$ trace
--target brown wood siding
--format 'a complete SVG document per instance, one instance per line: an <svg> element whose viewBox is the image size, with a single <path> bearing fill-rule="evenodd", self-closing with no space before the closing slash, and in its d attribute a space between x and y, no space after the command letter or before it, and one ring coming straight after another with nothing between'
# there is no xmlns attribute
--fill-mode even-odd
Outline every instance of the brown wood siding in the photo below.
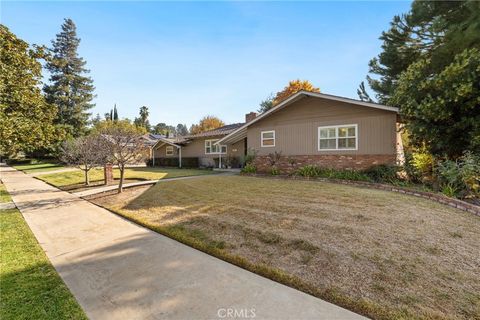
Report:
<svg viewBox="0 0 480 320"><path fill-rule="evenodd" d="M322 99L308 97L298 101L250 126L247 131L248 147L257 150L259 155L265 155L275 151L280 152L284 155L317 155L340 154L396 154L396 113L378 109ZM345 125L358 124L358 150L346 150L318 151L318 126ZM261 131L275 130L275 147L261 147Z"/></svg>
<svg viewBox="0 0 480 320"><path fill-rule="evenodd" d="M171 158L178 157L178 151L176 147L173 147L174 151L173 155L166 155L166 147L169 145L164 145L154 150L154 157L157 158L164 158L162 157ZM183 154L182 155L183 157Z"/></svg>

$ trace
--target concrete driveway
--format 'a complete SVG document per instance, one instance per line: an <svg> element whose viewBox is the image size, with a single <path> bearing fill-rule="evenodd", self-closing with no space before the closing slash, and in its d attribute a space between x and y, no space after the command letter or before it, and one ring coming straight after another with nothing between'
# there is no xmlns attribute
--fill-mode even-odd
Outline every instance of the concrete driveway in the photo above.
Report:
<svg viewBox="0 0 480 320"><path fill-rule="evenodd" d="M74 195L59 190L12 168L2 166L0 170L0 177L47 255L90 319L365 319L356 314L316 298L254 274L208 255L125 220Z"/></svg>

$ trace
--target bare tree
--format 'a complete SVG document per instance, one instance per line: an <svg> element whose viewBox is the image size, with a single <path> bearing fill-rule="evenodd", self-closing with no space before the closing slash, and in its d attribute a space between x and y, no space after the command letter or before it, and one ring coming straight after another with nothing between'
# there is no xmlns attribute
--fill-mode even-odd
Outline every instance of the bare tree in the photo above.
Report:
<svg viewBox="0 0 480 320"><path fill-rule="evenodd" d="M64 162L70 165L73 165L84 171L85 179L85 185L90 185L89 176L89 171L96 166L103 165L107 159L107 153L105 152L104 139L97 135L88 135L90 136L79 137L75 139L66 141L62 145L60 159Z"/></svg>
<svg viewBox="0 0 480 320"><path fill-rule="evenodd" d="M142 137L142 132L139 131L137 127L126 120L119 120L118 122L107 123L99 130L104 140L110 163L117 165L120 171L120 180L118 190L120 194L123 190L124 175L126 164L135 164L144 161L148 156L148 147L146 146Z"/></svg>

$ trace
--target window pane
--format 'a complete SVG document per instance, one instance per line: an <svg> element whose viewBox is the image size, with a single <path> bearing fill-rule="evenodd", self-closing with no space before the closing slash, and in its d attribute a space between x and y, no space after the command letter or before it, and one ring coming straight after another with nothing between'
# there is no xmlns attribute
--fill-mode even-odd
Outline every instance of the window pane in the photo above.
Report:
<svg viewBox="0 0 480 320"><path fill-rule="evenodd" d="M227 151L227 146L223 145L221 147L221 151L222 153L226 153Z"/></svg>
<svg viewBox="0 0 480 320"><path fill-rule="evenodd" d="M338 147L339 149L343 149L347 148L347 139L345 138L339 138L338 141Z"/></svg>
<svg viewBox="0 0 480 320"><path fill-rule="evenodd" d="M356 135L355 131L355 127L349 127L348 130L348 136L351 137L355 137Z"/></svg>
<svg viewBox="0 0 480 320"><path fill-rule="evenodd" d="M329 138L333 138L336 137L336 133L335 130L336 132L335 128L332 128L328 129L328 136Z"/></svg>
<svg viewBox="0 0 480 320"><path fill-rule="evenodd" d="M273 137L274 133L272 132L265 132L262 134L262 138L265 139L273 139Z"/></svg>
<svg viewBox="0 0 480 320"><path fill-rule="evenodd" d="M320 149L336 149L336 140L334 139L321 139L320 142Z"/></svg>
<svg viewBox="0 0 480 320"><path fill-rule="evenodd" d="M345 128L338 128L338 133L339 137L346 137L347 132L347 128L343 127Z"/></svg>
<svg viewBox="0 0 480 320"><path fill-rule="evenodd" d="M263 141L263 145L266 146L273 146L274 144L274 139L264 139Z"/></svg>
<svg viewBox="0 0 480 320"><path fill-rule="evenodd" d="M206 153L211 153L211 148L210 147L206 147Z"/></svg>
<svg viewBox="0 0 480 320"><path fill-rule="evenodd" d="M328 130L326 129L320 129L320 138L327 138L328 136Z"/></svg>
<svg viewBox="0 0 480 320"><path fill-rule="evenodd" d="M347 140L347 144L348 148L356 148L356 139L354 138L348 138Z"/></svg>

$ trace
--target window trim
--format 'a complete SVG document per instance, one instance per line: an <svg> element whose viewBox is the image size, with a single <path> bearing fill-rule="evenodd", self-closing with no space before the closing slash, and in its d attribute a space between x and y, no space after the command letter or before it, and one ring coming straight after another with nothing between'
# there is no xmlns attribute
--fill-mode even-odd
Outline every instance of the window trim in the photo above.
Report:
<svg viewBox="0 0 480 320"><path fill-rule="evenodd" d="M166 146L165 152L166 151L165 155L168 156L173 156L174 154L174 147L172 146ZM171 150L171 153L169 153L169 150Z"/></svg>
<svg viewBox="0 0 480 320"><path fill-rule="evenodd" d="M359 136L358 128L358 124L344 124L340 125L324 126L319 126L317 132L317 147L318 151L322 152L323 151L357 151L358 149L358 134ZM354 127L355 129L355 148L338 148L338 139L340 138L338 135L338 130L339 128L343 128L346 127ZM332 149L321 149L320 146L320 141L323 140L334 139L332 138L327 138L321 139L320 136L320 130L323 129L333 129L331 128L335 128L335 134L336 148Z"/></svg>
<svg viewBox="0 0 480 320"><path fill-rule="evenodd" d="M267 131L261 131L261 147L275 147L276 143L276 137L275 130L269 130ZM263 135L266 133L273 133L273 138L271 138L264 139ZM271 140L273 139L273 145L264 145L264 140Z"/></svg>
<svg viewBox="0 0 480 320"><path fill-rule="evenodd" d="M220 155L227 154L228 150L228 149L227 145L218 145L220 151L218 152L211 152L207 153L207 142L210 142L210 147L211 151L214 147L216 149L217 144L216 146L215 142L219 141L221 139L208 139L204 140L204 151L206 155ZM225 152L222 152L222 147L225 147Z"/></svg>

